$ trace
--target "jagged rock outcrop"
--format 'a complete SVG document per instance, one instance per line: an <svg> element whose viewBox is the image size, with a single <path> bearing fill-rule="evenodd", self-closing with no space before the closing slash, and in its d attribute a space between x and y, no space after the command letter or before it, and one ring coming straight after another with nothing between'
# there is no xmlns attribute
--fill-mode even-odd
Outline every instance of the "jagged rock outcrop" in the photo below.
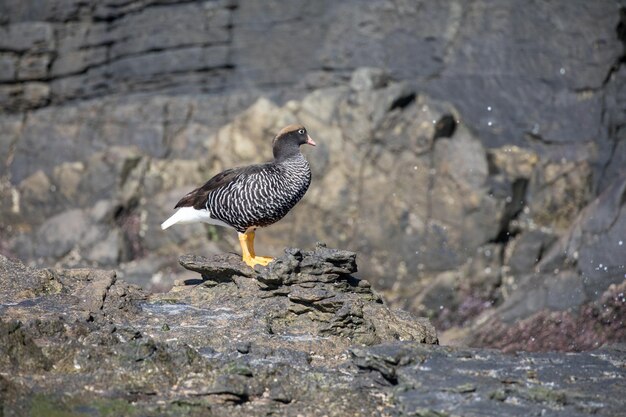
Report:
<svg viewBox="0 0 626 417"><path fill-rule="evenodd" d="M376 344L388 340L409 340L434 344L437 340L434 330L429 323L401 311L391 311L367 281L356 278L356 253L332 249L319 245L312 251L304 251L297 249L288 249L285 254L258 272L251 271L236 255L221 255L211 258L183 256L180 261L184 267L202 274L204 281L193 280L184 282L211 288L210 298L186 285L174 287L170 293L152 296L152 300L171 299L173 293L183 300L194 300L195 305L229 306L226 315L229 323L227 328L214 328L203 333L214 342L223 338L227 344L244 337L246 343L258 344L257 338L282 338L293 347L302 343L319 354L324 351L324 356L338 355L351 344Z"/></svg>
<svg viewBox="0 0 626 417"><path fill-rule="evenodd" d="M626 405L620 391L626 352L618 346L589 354L531 354L505 355L492 350L464 349L437 346L434 330L427 321L388 308L364 280L356 278L355 253L318 246L310 252L292 248L268 267L251 270L238 256L227 254L212 258L189 255L181 257L181 264L197 272L178 283L170 292L149 295L117 278L114 272L89 269L60 269L34 270L0 255L0 410L4 415L27 416L55 414L188 415L244 416L261 414L327 416L411 415L440 415L474 413L525 416L543 411L568 415L615 415Z"/></svg>

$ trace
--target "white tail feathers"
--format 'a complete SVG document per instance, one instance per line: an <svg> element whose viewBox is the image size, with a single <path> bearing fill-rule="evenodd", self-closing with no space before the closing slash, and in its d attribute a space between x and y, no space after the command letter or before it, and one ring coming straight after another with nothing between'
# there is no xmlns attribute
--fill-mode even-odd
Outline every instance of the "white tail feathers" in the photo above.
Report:
<svg viewBox="0 0 626 417"><path fill-rule="evenodd" d="M173 225L178 223L185 224L199 222L203 221L203 217L204 218L210 217L205 210L197 210L192 207L183 207L179 209L174 214L161 224L161 228L164 230Z"/></svg>
<svg viewBox="0 0 626 417"><path fill-rule="evenodd" d="M226 223L211 218L210 213L206 210L198 210L191 207L182 207L174 214L161 224L161 228L164 230L175 224L185 224L202 222L217 225L229 227Z"/></svg>
<svg viewBox="0 0 626 417"><path fill-rule="evenodd" d="M178 213L179 212L177 212L161 224L162 231L177 223L178 221L176 218Z"/></svg>

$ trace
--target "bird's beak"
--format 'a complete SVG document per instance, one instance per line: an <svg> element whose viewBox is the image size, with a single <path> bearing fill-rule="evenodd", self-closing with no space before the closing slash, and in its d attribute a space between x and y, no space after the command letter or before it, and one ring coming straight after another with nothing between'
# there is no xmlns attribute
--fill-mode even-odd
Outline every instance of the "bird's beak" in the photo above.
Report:
<svg viewBox="0 0 626 417"><path fill-rule="evenodd" d="M312 146L316 146L316 144L313 140L309 135L307 135L307 139L306 144L308 144Z"/></svg>

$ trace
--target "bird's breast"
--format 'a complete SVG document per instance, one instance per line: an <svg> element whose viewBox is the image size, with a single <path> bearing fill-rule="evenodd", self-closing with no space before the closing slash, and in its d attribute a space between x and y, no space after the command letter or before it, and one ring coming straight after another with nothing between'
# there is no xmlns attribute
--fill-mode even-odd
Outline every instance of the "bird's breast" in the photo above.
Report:
<svg viewBox="0 0 626 417"><path fill-rule="evenodd" d="M308 162L301 156L270 165L261 170L250 175L239 181L234 182L209 194L207 208L214 217L224 221L239 230L245 230L250 227L261 227L269 225L279 220L287 214L305 194L311 181L311 172Z"/></svg>
<svg viewBox="0 0 626 417"><path fill-rule="evenodd" d="M311 181L311 173L309 164L304 157L300 155L299 157L288 160L281 163L278 181L286 189L285 191L297 194L302 193L301 197L308 188Z"/></svg>

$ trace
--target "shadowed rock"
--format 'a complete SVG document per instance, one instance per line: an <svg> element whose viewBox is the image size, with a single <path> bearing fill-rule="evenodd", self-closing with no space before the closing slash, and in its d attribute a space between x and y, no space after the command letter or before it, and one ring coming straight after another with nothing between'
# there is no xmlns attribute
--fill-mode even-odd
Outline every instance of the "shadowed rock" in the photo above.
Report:
<svg viewBox="0 0 626 417"><path fill-rule="evenodd" d="M253 274L249 267L243 262L239 256L232 254L219 254L209 258L196 255L184 255L179 258L180 265L189 270L200 273L205 280L216 282L232 282L234 276L252 276Z"/></svg>

